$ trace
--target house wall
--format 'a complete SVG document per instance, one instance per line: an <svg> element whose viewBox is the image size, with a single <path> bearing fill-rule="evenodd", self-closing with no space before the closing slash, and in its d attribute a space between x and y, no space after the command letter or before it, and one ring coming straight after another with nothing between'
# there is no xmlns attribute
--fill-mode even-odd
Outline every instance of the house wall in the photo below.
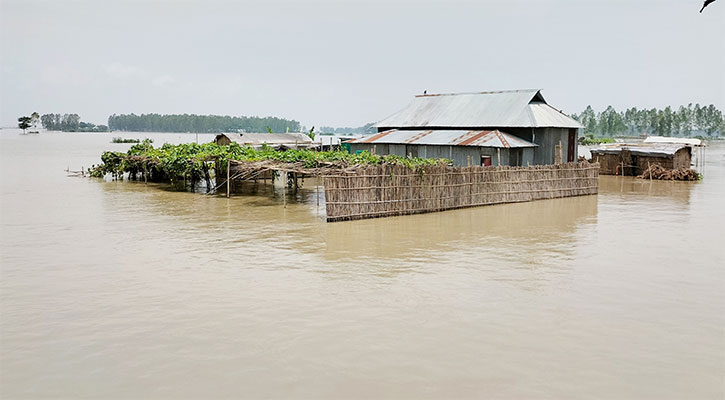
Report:
<svg viewBox="0 0 725 400"><path fill-rule="evenodd" d="M491 157L492 166L498 165L499 156L496 148L484 147L462 146L430 145L377 144L363 143L350 143L350 150L353 154L359 151L365 151L372 152L374 147L376 155L386 155L391 154L405 157L409 155L422 158L443 158L452 160L455 166L467 166L470 159L470 166L481 165L481 156L487 156ZM533 164L533 148L521 149L521 155L517 158L511 157L511 149L501 149L500 154L500 165L524 165Z"/></svg>
<svg viewBox="0 0 725 400"><path fill-rule="evenodd" d="M564 163L568 160L569 128L510 128L501 127L497 128L485 128L488 129L497 129L503 132L508 133L538 145L538 147L532 149L532 158L527 160L532 165L546 165L553 164L555 160L555 147L561 141L563 147L562 152L562 159ZM574 137L573 158L575 162L578 158L578 142L579 130L577 129ZM522 165L527 165L525 161Z"/></svg>

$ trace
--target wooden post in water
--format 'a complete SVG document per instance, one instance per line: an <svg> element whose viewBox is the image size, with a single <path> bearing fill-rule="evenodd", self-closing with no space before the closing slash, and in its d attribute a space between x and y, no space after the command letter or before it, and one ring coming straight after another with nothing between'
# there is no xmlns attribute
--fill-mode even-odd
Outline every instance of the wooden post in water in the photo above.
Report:
<svg viewBox="0 0 725 400"><path fill-rule="evenodd" d="M226 197L229 198L230 196L230 159L227 160L227 166L226 175L227 190Z"/></svg>
<svg viewBox="0 0 725 400"><path fill-rule="evenodd" d="M283 174L283 203L285 209L286 207L286 195L288 183L288 178L286 170Z"/></svg>

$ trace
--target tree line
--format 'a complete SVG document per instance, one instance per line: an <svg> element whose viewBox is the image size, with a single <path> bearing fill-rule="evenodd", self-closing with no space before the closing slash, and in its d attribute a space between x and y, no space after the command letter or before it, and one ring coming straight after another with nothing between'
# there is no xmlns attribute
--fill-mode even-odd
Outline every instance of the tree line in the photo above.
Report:
<svg viewBox="0 0 725 400"><path fill-rule="evenodd" d="M83 122L78 114L72 113L70 114L45 114L40 117L40 122L45 129L50 130L72 132L104 132L108 131L108 127L104 125L97 125L87 122Z"/></svg>
<svg viewBox="0 0 725 400"><path fill-rule="evenodd" d="M272 117L258 117L182 114L144 114L138 115L132 114L112 114L108 119L109 130L148 132L183 132L206 133L237 132L299 132L301 127L298 121Z"/></svg>
<svg viewBox="0 0 725 400"><path fill-rule="evenodd" d="M584 126L583 132L585 135L604 136L629 135L639 136L644 134L662 136L697 136L710 137L725 136L725 119L722 112L713 105L706 106L694 105L690 103L675 110L669 106L663 109L639 109L635 107L620 112L610 106L601 112L595 112L590 105L582 113L570 115Z"/></svg>

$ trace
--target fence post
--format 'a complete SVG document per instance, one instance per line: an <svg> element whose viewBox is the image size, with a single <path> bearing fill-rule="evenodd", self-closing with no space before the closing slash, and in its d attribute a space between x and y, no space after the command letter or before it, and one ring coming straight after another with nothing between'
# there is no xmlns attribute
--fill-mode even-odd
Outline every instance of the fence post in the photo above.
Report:
<svg viewBox="0 0 725 400"><path fill-rule="evenodd" d="M226 197L229 198L230 196L230 159L228 159L227 162L227 172L226 170L227 175L226 180L227 178L227 190Z"/></svg>

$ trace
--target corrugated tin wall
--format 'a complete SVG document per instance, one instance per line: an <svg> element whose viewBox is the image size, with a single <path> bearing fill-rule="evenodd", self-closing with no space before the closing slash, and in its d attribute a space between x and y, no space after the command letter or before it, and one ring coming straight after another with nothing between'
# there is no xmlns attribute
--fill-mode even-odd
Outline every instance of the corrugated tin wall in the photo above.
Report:
<svg viewBox="0 0 725 400"><path fill-rule="evenodd" d="M439 158L452 159L454 166L467 166L470 161L471 166L481 165L481 156L490 156L492 166L498 165L499 158L497 149L493 148L464 146L443 146L421 145L407 145L356 143L351 143L351 152L355 153L359 151L364 151L373 152L373 147L376 154L381 155L385 155L392 154L405 157L410 154L414 157L429 158ZM518 151L521 151L520 159L520 164L518 158L511 157L511 149L500 149L500 165L520 165L524 166L529 165L533 165L533 148L525 148Z"/></svg>

